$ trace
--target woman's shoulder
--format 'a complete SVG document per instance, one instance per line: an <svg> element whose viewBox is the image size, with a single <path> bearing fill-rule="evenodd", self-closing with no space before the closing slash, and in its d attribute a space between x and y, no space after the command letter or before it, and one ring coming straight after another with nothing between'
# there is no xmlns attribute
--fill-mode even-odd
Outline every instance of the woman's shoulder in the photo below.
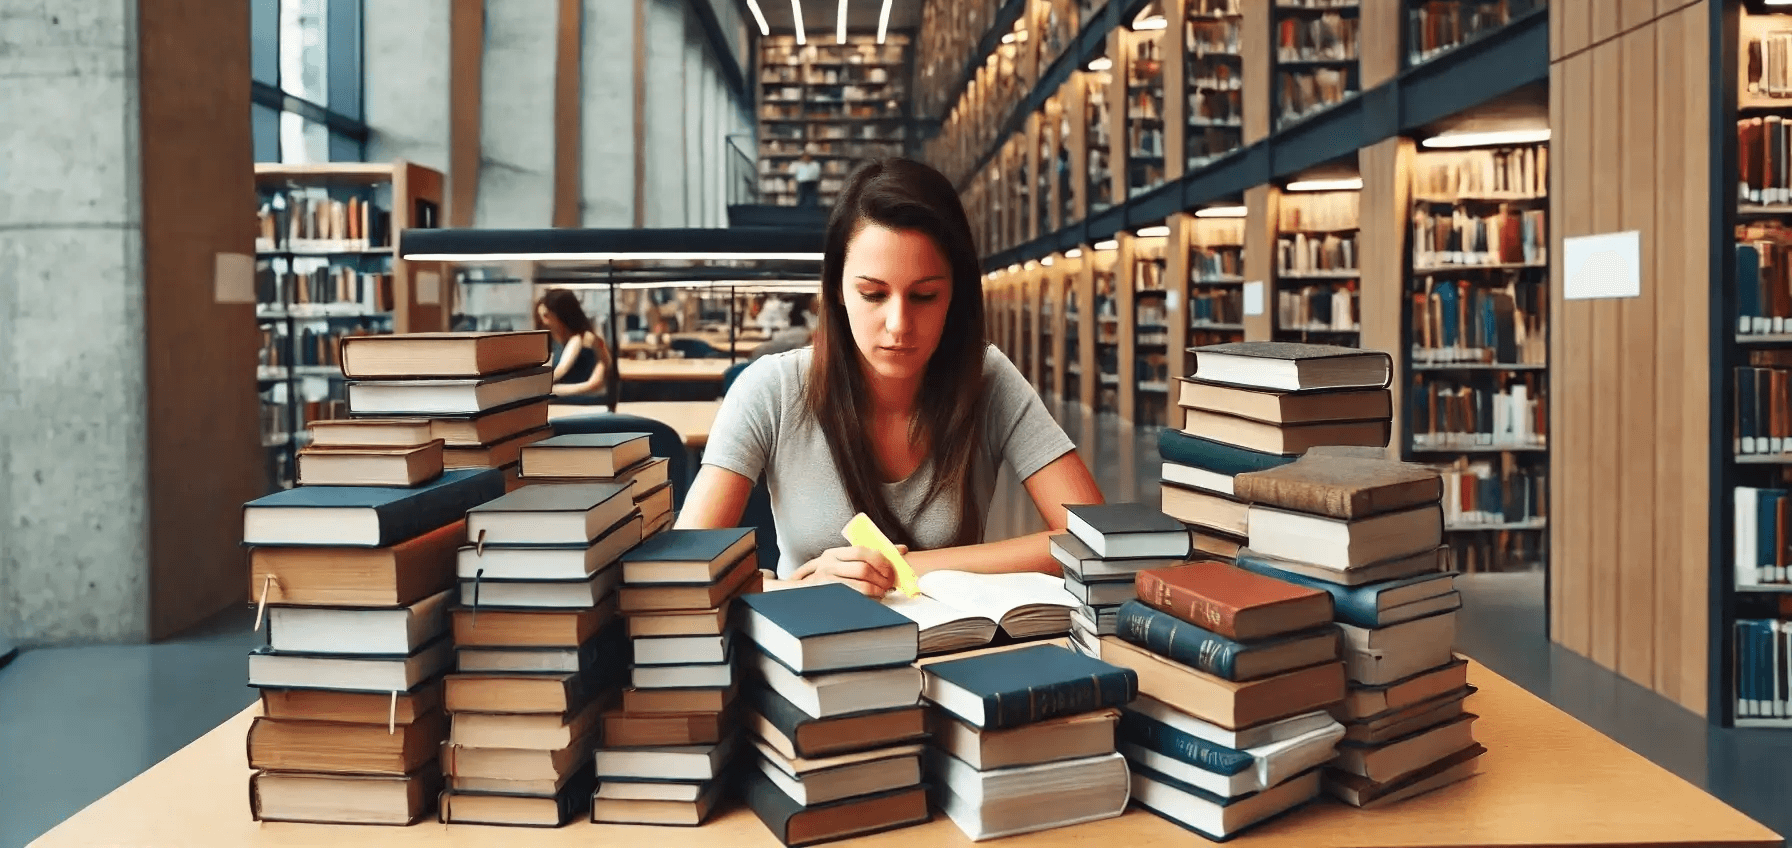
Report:
<svg viewBox="0 0 1792 848"><path fill-rule="evenodd" d="M985 344L983 367L985 381L1005 380L1011 377L1019 378L1024 382L1017 367L996 344Z"/></svg>
<svg viewBox="0 0 1792 848"><path fill-rule="evenodd" d="M750 402L782 409L800 405L810 363L810 347L767 354L754 361L739 374L728 393L731 398L740 392Z"/></svg>

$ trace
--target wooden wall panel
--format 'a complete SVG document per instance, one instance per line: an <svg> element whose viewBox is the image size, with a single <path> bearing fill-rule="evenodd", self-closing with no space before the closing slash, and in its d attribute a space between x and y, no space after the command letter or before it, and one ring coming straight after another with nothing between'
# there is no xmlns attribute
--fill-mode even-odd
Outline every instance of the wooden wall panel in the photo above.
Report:
<svg viewBox="0 0 1792 848"><path fill-rule="evenodd" d="M556 227L576 227L580 225L581 182L580 177L581 95L582 0L560 0L558 12L555 65L554 120L554 159L552 224Z"/></svg>
<svg viewBox="0 0 1792 848"><path fill-rule="evenodd" d="M1591 40L1591 28L1593 0L1569 0L1569 2L1551 2L1552 14L1560 10L1561 52L1563 56L1571 55L1586 48Z"/></svg>
<svg viewBox="0 0 1792 848"><path fill-rule="evenodd" d="M1575 7L1552 8L1564 56L1551 71L1551 181L1553 316L1551 331L1551 631L1553 640L1702 715L1706 708L1709 562L1709 357L1709 123L1702 105L1709 49L1708 5L1672 3L1675 13L1654 21L1646 13L1670 5L1615 0L1587 4L1589 45L1576 49ZM1642 296L1628 300L1567 301L1562 298L1561 238L1627 230L1643 234Z"/></svg>
<svg viewBox="0 0 1792 848"><path fill-rule="evenodd" d="M1248 146L1266 138L1269 134L1273 100L1271 93L1272 69L1271 2L1249 2L1243 4L1241 44L1243 56L1242 81L1243 143Z"/></svg>
<svg viewBox="0 0 1792 848"><path fill-rule="evenodd" d="M1622 395L1622 425L1615 432L1619 459L1616 516L1621 517L1616 550L1619 605L1617 668L1622 675L1644 686L1654 685L1654 572L1656 568L1653 521L1637 521L1629 517L1652 514L1655 501L1671 495L1655 488L1655 432L1653 415L1658 399L1655 389L1655 305L1660 281L1654 263L1641 263L1641 297L1614 302L1621 314L1622 336L1618 346L1618 365L1625 377L1616 382ZM1655 27L1643 26L1629 31L1616 42L1623 58L1620 105L1622 109L1620 161L1622 193L1634 201L1621 204L1618 230L1637 230L1646 246L1662 238L1654 222L1655 172L1654 128L1657 122Z"/></svg>
<svg viewBox="0 0 1792 848"><path fill-rule="evenodd" d="M449 147L448 187L451 192L445 215L448 227L464 228L473 226L481 152L481 94L484 45L484 0L452 0L450 12ZM644 182L637 167L637 193ZM641 120L637 102L637 125ZM637 133L637 149L642 137Z"/></svg>
<svg viewBox="0 0 1792 848"><path fill-rule="evenodd" d="M1413 140L1395 137L1359 150L1359 169L1364 185L1359 197L1359 242L1361 346L1367 349L1385 350L1398 359L1402 356L1402 321L1406 308L1404 258L1407 248L1412 171L1415 148ZM1401 454L1404 381L1396 380L1390 386L1393 396L1393 423L1388 456L1398 458Z"/></svg>
<svg viewBox="0 0 1792 848"><path fill-rule="evenodd" d="M1652 262L1657 286L1665 288L1655 298L1655 341L1658 366L1654 370L1656 400L1653 425L1656 442L1671 449L1652 450L1656 491L1672 496L1657 497L1654 503L1653 644L1652 669L1653 689L1676 701L1684 688L1679 643L1683 638L1683 605L1703 600L1681 597L1681 573L1688 567L1681 561L1683 495L1685 462L1679 449L1684 434L1683 407L1688 404L1679 362L1690 353L1685 347L1681 298L1665 286L1678 274L1687 251L1685 232L1692 218L1704 222L1704 216L1690 214L1679 190L1688 169L1699 167L1685 161L1685 141L1680 120L1658 120L1653 127L1656 176L1654 215L1655 237L1645 244L1645 262ZM1683 37L1679 16L1668 16L1655 27L1656 109L1659 116L1680 116L1689 92L1700 88L1686 78L1688 70L1680 42Z"/></svg>
<svg viewBox="0 0 1792 848"><path fill-rule="evenodd" d="M1136 350L1136 284L1133 262L1138 239L1127 233L1118 235L1119 247L1113 252L1116 313L1119 318L1117 330L1117 367L1118 385L1117 412L1124 421L1132 424L1137 418L1137 377L1135 360Z"/></svg>
<svg viewBox="0 0 1792 848"><path fill-rule="evenodd" d="M1276 216L1278 210L1279 188L1263 184L1245 191L1245 205L1247 209L1243 266L1246 283L1260 282L1263 288L1263 310L1260 315L1243 315L1246 341L1267 341L1273 337L1275 301L1274 289Z"/></svg>
<svg viewBox="0 0 1792 848"><path fill-rule="evenodd" d="M1165 299L1166 349L1170 393L1166 402L1166 426L1180 426L1180 419L1168 411L1175 405L1178 377L1187 376L1184 365L1189 338L1189 318L1190 312L1188 300L1190 271L1189 255L1196 220L1191 213L1178 213L1170 216L1167 223L1171 231L1166 239L1165 285L1168 293Z"/></svg>
<svg viewBox="0 0 1792 848"><path fill-rule="evenodd" d="M1068 116L1070 127L1069 142L1070 152L1067 176L1071 182L1073 221L1063 222L1067 225L1086 220L1089 210L1089 194L1087 180L1088 123L1085 118L1087 77L1088 72L1078 71L1071 73L1065 86L1064 114Z"/></svg>
<svg viewBox="0 0 1792 848"><path fill-rule="evenodd" d="M1564 45L1563 32L1565 3L1550 3L1548 7L1549 21L1550 55L1552 64L1564 57Z"/></svg>
<svg viewBox="0 0 1792 848"><path fill-rule="evenodd" d="M1169 26L1162 34L1161 55L1163 59L1164 123L1165 175L1166 181L1175 181L1183 176L1187 162L1185 133L1187 108L1186 79L1187 52L1183 34L1186 29L1186 0L1164 0L1164 13Z"/></svg>
<svg viewBox="0 0 1792 848"><path fill-rule="evenodd" d="M1394 78L1401 68L1401 37L1406 31L1404 0L1361 0L1361 19L1359 49L1359 75L1361 90L1366 91Z"/></svg>
<svg viewBox="0 0 1792 848"><path fill-rule="evenodd" d="M241 504L268 491L257 398L251 391L259 339L252 305L216 302L215 263L218 253L255 255L253 148L247 116L250 109L249 11L246 4L215 4L202 0L137 3L140 170L147 439L147 638L157 641L182 631L241 601L246 558L241 546Z"/></svg>
<svg viewBox="0 0 1792 848"><path fill-rule="evenodd" d="M1677 237L1683 249L1679 271L1670 277L1680 283L1679 326L1665 325L1663 332L1679 332L1687 354L1666 363L1680 368L1683 403L1679 404L1683 425L1680 438L1681 475L1670 490L1678 494L1681 506L1681 552L1678 562L1681 574L1680 659L1680 688L1676 698L1683 707L1703 715L1707 709L1709 622L1708 596L1710 576L1708 499L1728 494L1711 492L1708 446L1711 438L1708 415L1713 394L1708 363L1710 296L1708 256L1712 247L1707 226L1712 214L1710 174L1704 163L1719 153L1710 146L1711 130L1706 110L1694 107L1677 113L1674 123L1683 130L1685 167L1677 194L1686 216L1683 230ZM1699 70L1708 66L1711 46L1708 7L1701 1L1678 12L1680 60L1686 63L1688 85L1705 77ZM1702 89L1688 92L1682 103L1703 104Z"/></svg>
<svg viewBox="0 0 1792 848"><path fill-rule="evenodd" d="M1066 274L1062 267L1065 261L1060 257L1054 261L1054 266L1047 278L1046 295L1054 305L1050 324L1051 330L1052 384L1056 399L1063 400L1067 399L1065 388L1065 375L1067 367L1066 338Z"/></svg>
<svg viewBox="0 0 1792 848"><path fill-rule="evenodd" d="M1095 253L1092 247L1084 245L1075 280L1077 294L1079 327L1079 347L1077 354L1080 369L1079 384L1079 400L1088 410L1094 410L1100 382L1099 370L1096 365L1096 339L1100 328L1094 305L1094 277Z"/></svg>

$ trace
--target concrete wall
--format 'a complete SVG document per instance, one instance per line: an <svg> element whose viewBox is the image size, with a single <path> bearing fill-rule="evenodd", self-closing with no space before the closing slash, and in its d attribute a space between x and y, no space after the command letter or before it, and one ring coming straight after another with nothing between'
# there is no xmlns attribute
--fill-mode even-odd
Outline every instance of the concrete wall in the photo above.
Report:
<svg viewBox="0 0 1792 848"><path fill-rule="evenodd" d="M733 57L718 58L693 5L713 0L645 0L640 30L646 47L644 130L646 135L643 221L650 227L725 226L726 134L751 131L748 112L727 85L722 69ZM486 2L481 92L480 167L473 222L480 227L545 227L551 224L554 176L553 142L556 5L552 0ZM367 149L372 160L404 158L447 172L449 159L449 4L435 0L382 0L367 4L365 24L366 120L372 133ZM589 227L629 227L635 222L635 0L583 0L580 40L580 223ZM715 3L722 29L738 51L745 50L744 19L726 3Z"/></svg>
<svg viewBox="0 0 1792 848"><path fill-rule="evenodd" d="M0 35L0 116L38 116L30 120L0 119L0 338L0 634L24 644L142 639L148 628L148 576L146 382L136 0L8 0Z"/></svg>

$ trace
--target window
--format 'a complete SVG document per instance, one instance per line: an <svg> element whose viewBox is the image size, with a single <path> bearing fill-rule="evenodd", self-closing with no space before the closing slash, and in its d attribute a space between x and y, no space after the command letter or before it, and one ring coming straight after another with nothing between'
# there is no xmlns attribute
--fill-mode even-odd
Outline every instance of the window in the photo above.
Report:
<svg viewBox="0 0 1792 848"><path fill-rule="evenodd" d="M252 0L253 134L256 160L291 163L363 160L367 132L361 114L362 64L362 0Z"/></svg>

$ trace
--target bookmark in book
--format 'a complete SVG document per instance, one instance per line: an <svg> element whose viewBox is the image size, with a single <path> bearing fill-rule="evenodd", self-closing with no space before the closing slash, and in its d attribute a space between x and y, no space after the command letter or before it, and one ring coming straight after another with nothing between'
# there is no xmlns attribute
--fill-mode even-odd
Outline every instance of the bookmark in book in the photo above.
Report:
<svg viewBox="0 0 1792 848"><path fill-rule="evenodd" d="M915 574L900 553L885 535L863 512L852 517L842 534L851 544L876 550L890 562L896 573L896 588L910 597L918 597L920 592Z"/></svg>

